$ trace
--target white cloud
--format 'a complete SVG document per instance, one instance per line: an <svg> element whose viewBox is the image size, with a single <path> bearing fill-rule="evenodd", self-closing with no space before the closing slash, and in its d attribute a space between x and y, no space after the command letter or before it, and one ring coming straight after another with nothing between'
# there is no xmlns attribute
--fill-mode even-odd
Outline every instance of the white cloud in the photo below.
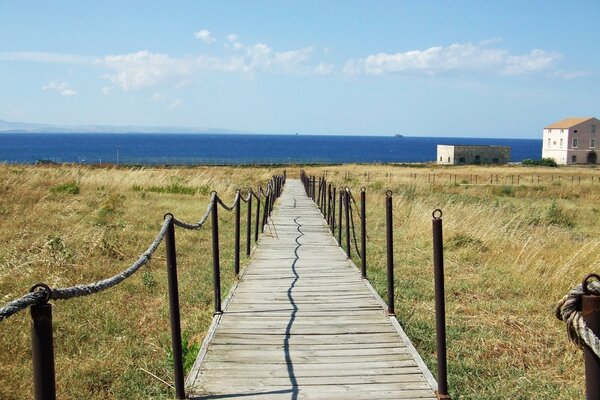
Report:
<svg viewBox="0 0 600 400"><path fill-rule="evenodd" d="M547 75L550 77L557 78L565 80L570 80L579 78L590 75L588 71L566 71L559 70L551 72Z"/></svg>
<svg viewBox="0 0 600 400"><path fill-rule="evenodd" d="M46 91L51 90L49 91L54 91L58 93L63 96L72 96L77 95L77 92L71 89L67 83L53 80L46 85L42 86L42 90Z"/></svg>
<svg viewBox="0 0 600 400"><path fill-rule="evenodd" d="M110 94L112 90L112 88L110 87L103 87L101 91L102 91L102 94L106 96Z"/></svg>
<svg viewBox="0 0 600 400"><path fill-rule="evenodd" d="M216 40L212 35L209 30L204 29L194 33L194 36L198 39L203 41L208 44L213 44Z"/></svg>
<svg viewBox="0 0 600 400"><path fill-rule="evenodd" d="M329 64L321 62L314 69L314 73L318 75L325 76L330 75L334 72L335 68L334 64Z"/></svg>
<svg viewBox="0 0 600 400"><path fill-rule="evenodd" d="M415 50L391 54L387 53L381 53L370 55L364 58L348 61L343 68L345 75L355 75L359 74L372 75L399 74L418 74L435 75L452 72L470 72L493 73L509 75L519 75L550 70L562 56L557 53L551 53L536 49L525 55L513 55L507 50L488 46L497 43L497 39L476 44L468 43L433 47L423 50Z"/></svg>
<svg viewBox="0 0 600 400"><path fill-rule="evenodd" d="M174 110L180 107L183 103L184 102L180 99L177 99L168 106L168 109L173 110Z"/></svg>
<svg viewBox="0 0 600 400"><path fill-rule="evenodd" d="M190 65L189 61L182 59L174 59L165 54L157 53L150 53L147 49L139 52L121 55L112 55L104 57L97 62L115 72L105 76L126 91L140 89L184 77L190 72Z"/></svg>

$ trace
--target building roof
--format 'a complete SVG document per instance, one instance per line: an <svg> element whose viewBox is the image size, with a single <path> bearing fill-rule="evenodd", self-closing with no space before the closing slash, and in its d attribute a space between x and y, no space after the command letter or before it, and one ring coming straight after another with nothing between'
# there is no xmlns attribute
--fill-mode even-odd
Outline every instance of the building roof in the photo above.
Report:
<svg viewBox="0 0 600 400"><path fill-rule="evenodd" d="M591 119L593 119L593 117L570 117L565 119L564 119L551 124L545 127L545 129L567 129L580 124L587 121Z"/></svg>

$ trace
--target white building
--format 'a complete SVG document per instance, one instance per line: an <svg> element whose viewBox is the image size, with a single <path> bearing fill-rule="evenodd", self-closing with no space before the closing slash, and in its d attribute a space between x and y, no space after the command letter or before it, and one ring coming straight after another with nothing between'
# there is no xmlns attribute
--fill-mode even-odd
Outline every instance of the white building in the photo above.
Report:
<svg viewBox="0 0 600 400"><path fill-rule="evenodd" d="M582 164L596 164L598 161L597 148L600 148L600 144L597 144L597 131L600 126L600 120L592 117L585 117L583 118L567 118L549 125L544 128L543 133L543 141L542 158L553 158L559 164L565 165Z"/></svg>

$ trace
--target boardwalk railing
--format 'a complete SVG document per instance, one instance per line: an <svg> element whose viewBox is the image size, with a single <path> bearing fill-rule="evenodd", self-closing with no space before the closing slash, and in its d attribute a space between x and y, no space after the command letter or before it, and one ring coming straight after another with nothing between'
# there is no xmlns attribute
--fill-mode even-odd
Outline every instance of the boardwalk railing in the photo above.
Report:
<svg viewBox="0 0 600 400"><path fill-rule="evenodd" d="M366 196L366 187L361 187L360 192L360 252L356 238L353 208L358 208L351 189L343 186L337 187L330 183L325 176L319 178L312 176L301 170L300 177L307 195L314 200L331 230L333 237L337 237L338 245L345 249L346 255L351 259L352 241L361 264L360 268L363 279L368 279L367 272ZM432 214L433 256L436 318L437 364L437 379L438 387L436 394L438 399L451 399L448 393L446 341L443 246L442 223L442 210L436 209ZM394 272L393 229L393 191L387 190L385 197L386 219L386 265L387 287L387 315L395 315ZM345 244L342 243L342 235L344 231ZM347 172L346 181L350 177Z"/></svg>
<svg viewBox="0 0 600 400"><path fill-rule="evenodd" d="M235 212L234 268L237 276L240 269L240 227L241 201L246 202L247 208L246 254L250 255L251 239L251 229L252 199L256 199L256 216L254 241L258 240L259 224L263 230L273 209L274 202L280 195L286 180L286 173L274 176L268 181L264 192L260 185L256 193L250 188L244 198L238 189L232 205L226 205L214 190L211 194L211 198L204 214L196 224L180 221L171 213L166 214L162 225L154 240L145 252L130 266L116 275L93 283L63 288L52 288L44 283L38 283L31 288L30 292L0 307L0 322L14 314L29 307L32 319L32 354L34 398L38 400L56 399L56 393L52 323L52 306L49 300L64 300L94 294L108 289L124 281L148 262L163 240L165 241L173 359L175 388L177 399L185 399L184 377L180 320L176 254L175 227L191 230L200 230L211 215L212 227L213 272L214 282L214 306L215 314L221 313L221 300L219 248L218 211L219 206L229 212ZM261 203L263 210L261 218Z"/></svg>

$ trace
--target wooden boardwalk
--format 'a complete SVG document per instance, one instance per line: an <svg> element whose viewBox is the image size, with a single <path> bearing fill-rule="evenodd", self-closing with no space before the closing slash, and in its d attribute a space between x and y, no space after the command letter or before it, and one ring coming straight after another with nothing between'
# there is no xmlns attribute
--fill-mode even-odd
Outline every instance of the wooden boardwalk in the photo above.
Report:
<svg viewBox="0 0 600 400"><path fill-rule="evenodd" d="M435 381L395 319L386 315L382 302L368 282L361 279L360 272L346 256L331 234L315 204L305 194L301 181L288 179L271 221L253 254L252 260L225 305L223 316L216 316L186 383L190 398L203 399L434 399Z"/></svg>

